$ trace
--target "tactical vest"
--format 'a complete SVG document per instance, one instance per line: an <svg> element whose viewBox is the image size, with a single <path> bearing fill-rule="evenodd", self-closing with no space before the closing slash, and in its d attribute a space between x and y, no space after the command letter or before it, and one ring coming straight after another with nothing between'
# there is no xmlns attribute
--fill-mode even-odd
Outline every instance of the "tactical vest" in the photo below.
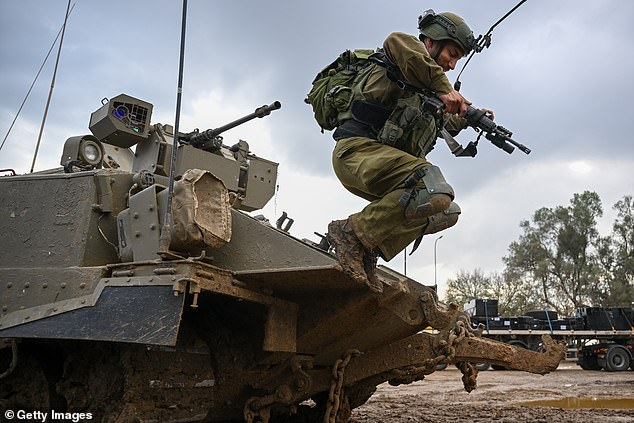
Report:
<svg viewBox="0 0 634 423"><path fill-rule="evenodd" d="M437 125L443 125L429 113L424 110L422 97L409 89L410 85L405 82L399 69L379 50L347 50L315 77L312 88L304 101L311 105L317 122L323 131L337 128L333 136L336 140L352 136L363 136L397 148L416 156L423 157L431 151L435 144ZM368 101L364 97L362 90L368 78L377 65L386 68L387 77L409 94L399 99L395 107L389 109L382 105Z"/></svg>

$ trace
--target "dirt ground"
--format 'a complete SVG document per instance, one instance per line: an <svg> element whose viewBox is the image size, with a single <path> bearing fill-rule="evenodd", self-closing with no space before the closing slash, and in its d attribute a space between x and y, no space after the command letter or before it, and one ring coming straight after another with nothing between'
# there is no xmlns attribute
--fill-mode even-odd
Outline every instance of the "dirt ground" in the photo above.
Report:
<svg viewBox="0 0 634 423"><path fill-rule="evenodd" d="M564 362L554 373L543 376L513 371L488 370L478 373L478 388L470 393L465 392L462 386L460 371L453 366L428 376L422 381L396 387L385 384L379 386L376 393L362 406L353 411L352 423L459 422L571 422L578 423L595 421L624 422L634 422L634 371L630 370L622 372L584 371L574 363ZM567 409L554 407L532 407L517 405L518 402L545 400L561 400L567 398L587 398L592 404L592 408ZM618 403L628 408L618 409L600 408L602 399L624 399Z"/></svg>

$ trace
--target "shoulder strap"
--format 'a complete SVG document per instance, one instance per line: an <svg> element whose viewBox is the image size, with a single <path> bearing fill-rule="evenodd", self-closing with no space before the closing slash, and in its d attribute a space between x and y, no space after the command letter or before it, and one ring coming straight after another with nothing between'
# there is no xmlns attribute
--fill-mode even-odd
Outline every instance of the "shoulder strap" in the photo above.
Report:
<svg viewBox="0 0 634 423"><path fill-rule="evenodd" d="M369 60L381 66L385 67L388 78L397 84L402 89L425 94L425 91L413 85L406 81L400 70L387 56L383 50L379 48L373 55L369 57ZM471 142L466 148L457 142L442 125L439 131L453 155L457 157L474 157L477 153L477 142ZM414 250L419 246L416 243Z"/></svg>
<svg viewBox="0 0 634 423"><path fill-rule="evenodd" d="M419 89L408 83L405 79L400 70L387 56L382 48L378 48L375 53L370 56L368 60L374 63L385 68L387 75L390 80L394 82L402 89L417 90L419 91Z"/></svg>

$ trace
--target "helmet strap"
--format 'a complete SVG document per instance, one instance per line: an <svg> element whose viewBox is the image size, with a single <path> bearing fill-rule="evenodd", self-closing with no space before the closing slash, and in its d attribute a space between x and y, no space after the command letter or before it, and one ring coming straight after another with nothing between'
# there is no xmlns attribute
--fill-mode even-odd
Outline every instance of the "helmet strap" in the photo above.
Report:
<svg viewBox="0 0 634 423"><path fill-rule="evenodd" d="M435 62L438 63L438 60L440 56L446 45L447 41L448 40L434 40L437 44L438 47L436 52L432 57Z"/></svg>

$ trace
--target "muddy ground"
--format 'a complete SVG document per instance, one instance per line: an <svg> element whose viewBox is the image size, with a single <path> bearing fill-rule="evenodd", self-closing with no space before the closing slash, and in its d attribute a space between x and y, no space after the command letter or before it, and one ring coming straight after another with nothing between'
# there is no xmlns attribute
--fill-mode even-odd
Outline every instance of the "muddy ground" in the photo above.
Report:
<svg viewBox="0 0 634 423"><path fill-rule="evenodd" d="M353 410L352 423L459 422L575 422L634 422L634 371L610 373L603 371L584 371L573 363L565 362L554 373L543 376L513 371L486 370L478 374L478 389L470 393L465 392L462 386L460 371L452 366L428 376L423 380L412 384L395 387L385 384L379 386L376 393L362 406ZM553 407L530 407L517 405L518 401L555 400L565 398L589 398L593 408L566 409ZM627 409L611 409L601 408L601 399L621 399L620 403Z"/></svg>

